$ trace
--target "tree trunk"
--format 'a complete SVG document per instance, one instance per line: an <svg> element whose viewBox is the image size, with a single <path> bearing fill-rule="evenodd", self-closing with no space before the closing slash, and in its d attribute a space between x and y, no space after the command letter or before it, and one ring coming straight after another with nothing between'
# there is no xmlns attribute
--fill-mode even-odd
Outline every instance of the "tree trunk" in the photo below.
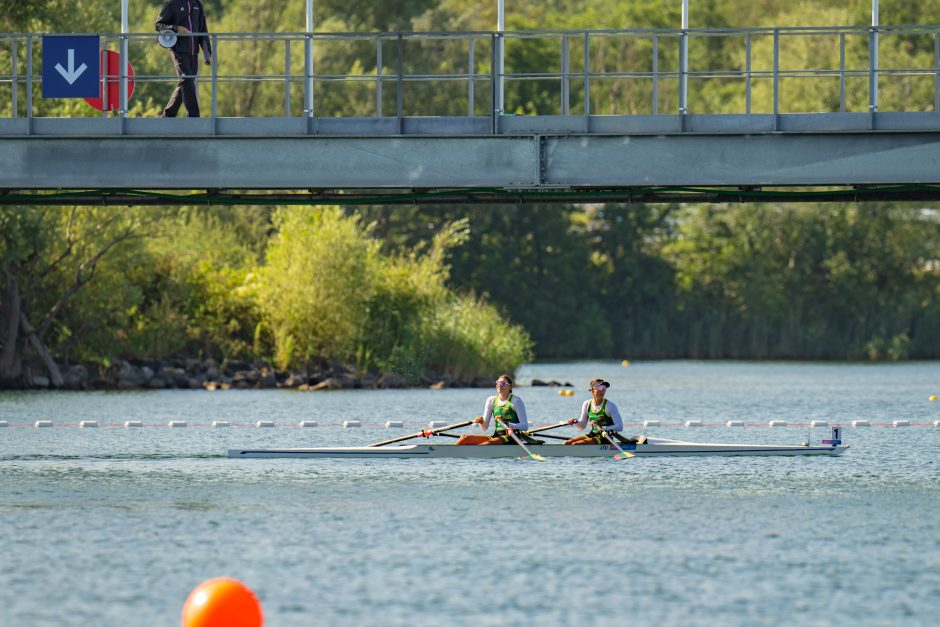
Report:
<svg viewBox="0 0 940 627"><path fill-rule="evenodd" d="M22 360L21 339L18 333L20 324L21 302L18 286L14 278L4 273L0 287L0 388L15 385L22 375Z"/></svg>
<svg viewBox="0 0 940 627"><path fill-rule="evenodd" d="M57 365L27 320L24 312L21 312L20 317L21 327L33 348L41 358L49 373L52 385L57 388L63 388L65 383L64 379Z"/></svg>

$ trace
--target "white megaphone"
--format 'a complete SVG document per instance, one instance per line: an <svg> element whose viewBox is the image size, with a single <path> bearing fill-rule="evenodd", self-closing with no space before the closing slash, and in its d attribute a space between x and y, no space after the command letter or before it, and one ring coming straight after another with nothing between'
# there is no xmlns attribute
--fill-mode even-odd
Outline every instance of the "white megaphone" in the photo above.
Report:
<svg viewBox="0 0 940 627"><path fill-rule="evenodd" d="M174 31L166 30L159 33L157 38L159 45L165 48L172 48L176 44L177 40L177 35Z"/></svg>

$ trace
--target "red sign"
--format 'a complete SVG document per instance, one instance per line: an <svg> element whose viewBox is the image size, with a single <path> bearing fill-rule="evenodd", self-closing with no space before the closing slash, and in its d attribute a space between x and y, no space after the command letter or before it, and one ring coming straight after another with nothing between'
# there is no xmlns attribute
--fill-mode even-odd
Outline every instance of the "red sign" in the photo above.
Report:
<svg viewBox="0 0 940 627"><path fill-rule="evenodd" d="M120 95L120 56L118 52L102 49L100 59L100 71L99 98L85 98L86 102L95 109L112 111L119 109ZM128 61L127 66L127 97L129 102L134 90L134 70Z"/></svg>

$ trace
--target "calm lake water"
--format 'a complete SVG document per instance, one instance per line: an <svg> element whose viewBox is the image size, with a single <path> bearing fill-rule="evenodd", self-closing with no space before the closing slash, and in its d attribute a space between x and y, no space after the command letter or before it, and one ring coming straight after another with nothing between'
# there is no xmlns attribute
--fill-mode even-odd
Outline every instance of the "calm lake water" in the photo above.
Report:
<svg viewBox="0 0 940 627"><path fill-rule="evenodd" d="M0 419L16 425L54 419L54 429L0 428L0 626L64 625L177 626L183 601L196 584L214 576L233 576L252 586L262 601L268 625L653 625L935 625L940 611L940 429L932 427L845 429L850 449L842 458L753 458L590 460L231 460L223 457L227 448L364 444L409 432L381 428L385 420L404 420L411 429L430 420L460 421L480 413L487 390L305 392L276 391L0 394ZM534 423L547 424L576 415L588 378L605 376L628 424L656 418L672 425L691 418L713 424L732 419L765 424L770 419L931 423L940 419L940 403L927 400L940 392L940 364L844 365L671 362L632 364L596 362L527 366L518 373L520 382L553 378L578 384L574 398L559 397L556 389L517 387ZM685 440L799 444L806 438L806 428L665 427L627 431ZM186 430L162 427L77 429L79 419L117 426L130 418L154 425L187 419ZM205 428L214 419L246 425L273 419L279 428ZM338 428L347 419L363 420L363 429ZM319 420L319 428L297 428L298 420ZM827 436L827 429L815 429L814 441Z"/></svg>

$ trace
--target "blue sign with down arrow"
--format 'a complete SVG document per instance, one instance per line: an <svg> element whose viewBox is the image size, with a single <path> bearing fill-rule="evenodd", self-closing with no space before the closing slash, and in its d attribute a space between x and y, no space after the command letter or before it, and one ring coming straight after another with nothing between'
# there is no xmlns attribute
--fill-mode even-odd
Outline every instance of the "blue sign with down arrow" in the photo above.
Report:
<svg viewBox="0 0 940 627"><path fill-rule="evenodd" d="M42 52L42 98L93 98L100 96L100 38L96 36L69 36L47 35L43 37Z"/></svg>

